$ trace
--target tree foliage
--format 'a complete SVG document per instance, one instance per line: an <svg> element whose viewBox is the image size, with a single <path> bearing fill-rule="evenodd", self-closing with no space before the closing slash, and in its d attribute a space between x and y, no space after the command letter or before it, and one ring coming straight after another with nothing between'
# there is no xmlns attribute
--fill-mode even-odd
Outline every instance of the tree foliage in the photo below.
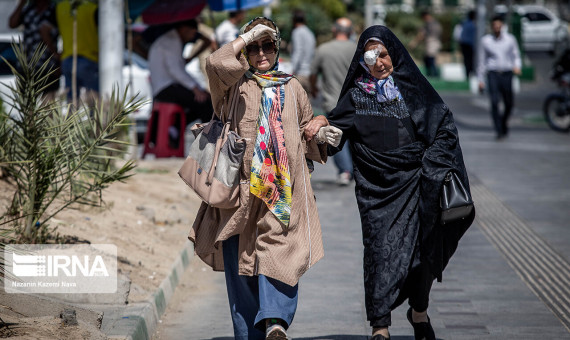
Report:
<svg viewBox="0 0 570 340"><path fill-rule="evenodd" d="M321 9L321 13L325 13L329 18L335 19L344 16L346 13L346 5L340 0L288 0L280 2L284 7L291 8L302 8L307 5L312 5Z"/></svg>

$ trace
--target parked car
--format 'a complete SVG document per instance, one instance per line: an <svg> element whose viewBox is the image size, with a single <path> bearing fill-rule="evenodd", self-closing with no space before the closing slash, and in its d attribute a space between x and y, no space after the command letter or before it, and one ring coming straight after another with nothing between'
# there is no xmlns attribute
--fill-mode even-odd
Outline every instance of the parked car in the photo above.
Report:
<svg viewBox="0 0 570 340"><path fill-rule="evenodd" d="M544 7L536 5L519 5L513 7L513 12L518 13L521 17L523 48L527 51L542 51L555 52L558 45L566 42L569 38L568 23L560 19L552 12L548 9ZM495 6L495 12L499 14L506 15L507 11L507 7L503 5Z"/></svg>

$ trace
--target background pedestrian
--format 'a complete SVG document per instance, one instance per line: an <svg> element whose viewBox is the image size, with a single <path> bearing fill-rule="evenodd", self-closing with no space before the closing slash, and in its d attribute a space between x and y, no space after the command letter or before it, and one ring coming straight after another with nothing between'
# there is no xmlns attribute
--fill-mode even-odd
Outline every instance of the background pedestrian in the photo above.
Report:
<svg viewBox="0 0 570 340"><path fill-rule="evenodd" d="M238 37L239 31L239 24L244 20L245 16L245 12L240 10L229 12L229 17L217 26L215 30L215 35L218 48L228 43L234 41Z"/></svg>
<svg viewBox="0 0 570 340"><path fill-rule="evenodd" d="M61 74L60 65L60 55L57 49L57 40L59 33L57 28L57 24L55 10L55 3L48 0L38 0L32 1L20 0L9 18L9 28L16 28L23 24L23 44L29 61L36 52L38 48L45 48L45 50L41 55L36 66L38 70L45 62L49 60L49 64L45 72L53 71L48 77L46 83L47 86L44 91L45 95L48 99L54 99L57 91L60 85L59 79Z"/></svg>
<svg viewBox="0 0 570 340"><path fill-rule="evenodd" d="M198 119L205 123L211 119L213 110L211 105L209 93L201 88L199 84L185 69L186 61L183 56L183 49L187 43L196 41L199 35L196 20L192 19L187 21L176 23L173 28L156 39L150 47L148 57L152 91L155 101L162 102L176 103L182 107L186 114L186 120L188 124ZM174 125L175 130L169 130L172 145L178 145L178 139L185 129L179 122ZM151 140L154 141L155 131L151 131Z"/></svg>
<svg viewBox="0 0 570 340"><path fill-rule="evenodd" d="M408 45L411 49L415 49L419 43L423 43L424 47L424 55L423 59L426 70L426 75L432 77L438 77L439 73L436 62L436 59L442 45L441 40L442 28L440 24L431 14L428 10L423 10L421 13L421 17L424 24L422 28L414 38Z"/></svg>
<svg viewBox="0 0 570 340"><path fill-rule="evenodd" d="M311 63L315 53L316 41L315 36L306 24L304 11L299 10L295 10L293 14L293 29L291 35L291 58L292 72L297 78L307 93L311 91L310 81L309 79L311 72Z"/></svg>
<svg viewBox="0 0 570 340"><path fill-rule="evenodd" d="M482 92L485 88L484 76L487 75L487 90L489 94L491 105L491 114L496 133L496 139L500 140L508 136L508 120L511 114L514 103L514 96L512 86L513 74L521 75L521 60L518 43L514 37L503 28L503 19L499 16L494 16L491 21L491 33L482 36L480 52L478 58L478 70L479 88ZM505 111L501 114L499 111L499 103L502 97Z"/></svg>
<svg viewBox="0 0 570 340"><path fill-rule="evenodd" d="M214 29L204 23L200 16L197 18L198 24L198 34L203 38L196 41L192 49L192 56L186 60L190 62L193 58L198 57L200 70L205 80L205 90L209 92L209 85L207 80L206 65L206 60L209 55L218 49Z"/></svg>
<svg viewBox="0 0 570 340"><path fill-rule="evenodd" d="M61 56L62 71L65 78L65 84L69 101L73 98L79 98L80 89L84 87L87 92L87 96L86 100L89 106L93 106L98 97L99 87L99 46L98 23L98 9L97 4L90 2L81 2L75 10L75 16L72 12L72 6L71 1L67 0L57 3L56 10L57 23L63 45ZM73 36L74 16L77 22L76 40L77 60L76 80L77 84L74 95L72 92L72 77L74 40Z"/></svg>
<svg viewBox="0 0 570 340"><path fill-rule="evenodd" d="M340 95L341 89L355 50L356 50L356 43L350 39L353 29L351 20L343 17L336 20L332 28L333 40L320 45L317 50L311 66L311 74L310 78L311 86L311 93L314 98L320 93L322 97L324 110L328 113L335 107ZM352 181L353 175L353 168L351 155L349 146L348 145L334 155L334 163L338 172L338 176L337 183L341 185L347 185ZM320 74L321 78L321 90L317 85L317 79Z"/></svg>
<svg viewBox="0 0 570 340"><path fill-rule="evenodd" d="M467 14L466 19L462 22L461 27L461 33L459 37L459 42L463 58L463 61L465 69L466 79L469 79L470 76L474 71L475 44L477 39L477 32L475 20L476 18L476 14L475 10L470 10Z"/></svg>

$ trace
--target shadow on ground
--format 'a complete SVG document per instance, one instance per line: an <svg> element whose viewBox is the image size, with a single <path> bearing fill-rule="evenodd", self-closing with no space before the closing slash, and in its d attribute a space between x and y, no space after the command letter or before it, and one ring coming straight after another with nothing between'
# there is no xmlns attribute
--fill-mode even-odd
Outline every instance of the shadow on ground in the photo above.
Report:
<svg viewBox="0 0 570 340"><path fill-rule="evenodd" d="M351 182L351 184L344 186L337 184L336 180L327 180L312 179L311 184L314 190L323 191L332 191L343 190L349 188L351 188L354 182Z"/></svg>
<svg viewBox="0 0 570 340"><path fill-rule="evenodd" d="M296 338L293 340L367 340L371 337L360 335L324 335L326 336L312 337L308 337ZM414 340L414 336L391 336L390 339L393 340ZM205 340L233 340L233 337L217 337L210 339L202 339Z"/></svg>
<svg viewBox="0 0 570 340"><path fill-rule="evenodd" d="M310 337L296 338L293 340L367 340L371 338L369 336L355 335L326 335L328 336ZM414 340L414 336L392 336L391 335L390 340Z"/></svg>

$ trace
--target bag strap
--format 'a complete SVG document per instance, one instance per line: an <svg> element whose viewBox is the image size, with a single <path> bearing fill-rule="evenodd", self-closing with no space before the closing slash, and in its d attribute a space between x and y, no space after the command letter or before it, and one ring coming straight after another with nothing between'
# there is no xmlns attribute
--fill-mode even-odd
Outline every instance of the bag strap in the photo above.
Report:
<svg viewBox="0 0 570 340"><path fill-rule="evenodd" d="M217 163L224 139L224 137L228 134L232 120L237 110L237 106L239 94L239 88L242 82L240 79L236 85L234 89L234 93L231 99L230 110L227 121L225 123L221 133L218 137L215 148L214 157L210 170L207 177L206 184L209 185L212 183Z"/></svg>
<svg viewBox="0 0 570 340"><path fill-rule="evenodd" d="M223 136L225 136L229 127L229 124L225 124L221 134L218 138L216 142L214 157L210 170L207 177L206 184L209 185L212 183L220 152L221 152L222 144L223 140L224 140Z"/></svg>

